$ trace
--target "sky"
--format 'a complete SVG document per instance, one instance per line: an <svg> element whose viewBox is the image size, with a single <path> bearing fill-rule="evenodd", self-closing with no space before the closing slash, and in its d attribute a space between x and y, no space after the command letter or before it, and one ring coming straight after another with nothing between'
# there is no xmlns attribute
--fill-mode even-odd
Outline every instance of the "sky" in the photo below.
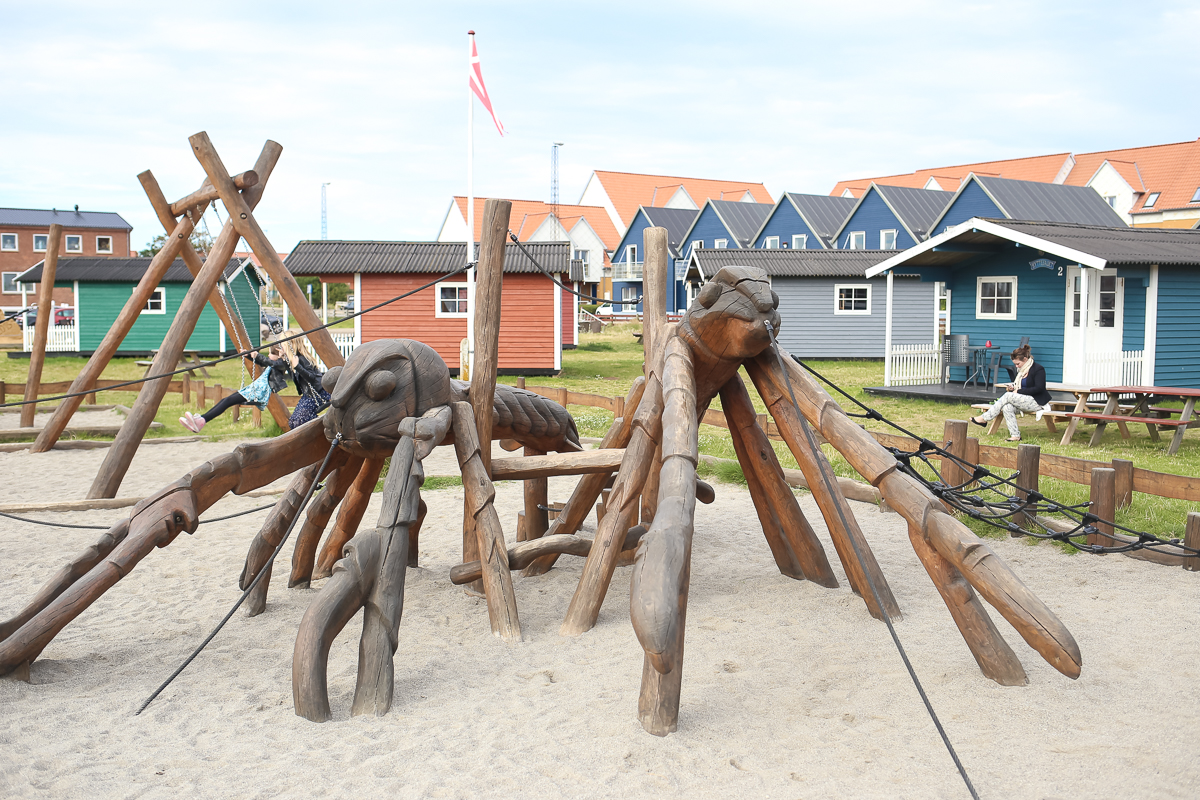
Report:
<svg viewBox="0 0 1200 800"><path fill-rule="evenodd" d="M908 172L919 168L1059 152L1085 152L1200 138L1200 106L1192 95L1200 80L1200 3L901 2L625 3L208 2L195 4L0 1L5 33L0 62L0 206L117 211L132 225L137 248L162 231L135 176L149 168L172 201L196 189L204 177L187 137L206 130L231 173L250 168L267 138L284 148L255 216L279 252L301 240L320 238L320 186L327 181L329 239L434 240L454 194L466 193L467 29L475 29L485 82L507 133L502 139L479 104L475 114L475 195L550 200L550 143L560 140L560 199L577 202L593 169L763 182L774 198L786 191L827 194L839 179Z"/></svg>

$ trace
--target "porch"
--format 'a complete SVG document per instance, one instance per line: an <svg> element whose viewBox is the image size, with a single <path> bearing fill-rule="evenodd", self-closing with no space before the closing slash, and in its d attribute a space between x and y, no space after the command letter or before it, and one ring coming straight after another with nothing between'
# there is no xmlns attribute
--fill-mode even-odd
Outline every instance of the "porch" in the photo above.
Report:
<svg viewBox="0 0 1200 800"><path fill-rule="evenodd" d="M905 387L910 388L919 387L923 389L941 384L942 365L946 355L941 345L935 343L921 344L892 345L889 350L884 373L884 388ZM1124 350L1120 351L1089 351L1084 354L1084 368L1081 383L1090 386L1117 385L1143 385L1143 376L1150 372L1146 365L1146 355L1144 350ZM976 384L991 397L1000 395L989 388L995 383L1008 383L1007 374L1001 368L999 378L994 374L995 367L988 373L986 360L977 368L953 366L948 373L949 378L962 377L958 385L971 384L964 389L973 389ZM976 379L973 383L970 379L974 372Z"/></svg>

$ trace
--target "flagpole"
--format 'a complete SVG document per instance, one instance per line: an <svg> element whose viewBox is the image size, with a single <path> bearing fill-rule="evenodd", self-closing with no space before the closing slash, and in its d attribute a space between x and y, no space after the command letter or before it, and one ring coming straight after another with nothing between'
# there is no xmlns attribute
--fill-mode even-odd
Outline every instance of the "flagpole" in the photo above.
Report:
<svg viewBox="0 0 1200 800"><path fill-rule="evenodd" d="M468 35L468 63L469 75L467 96L468 100L467 129L467 185L466 220L467 236L466 255L468 263L475 262L474 210L473 177L473 101L470 80L474 30L469 30ZM475 295L475 270L473 266L466 272L467 290L467 341L468 363L467 368L469 377L473 378Z"/></svg>

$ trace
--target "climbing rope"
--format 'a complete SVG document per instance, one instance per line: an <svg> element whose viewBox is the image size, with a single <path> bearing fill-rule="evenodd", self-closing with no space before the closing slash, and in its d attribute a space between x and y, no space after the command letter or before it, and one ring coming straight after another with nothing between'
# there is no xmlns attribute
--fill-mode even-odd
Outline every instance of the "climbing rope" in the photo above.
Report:
<svg viewBox="0 0 1200 800"><path fill-rule="evenodd" d="M112 525L90 525L58 523L24 517L0 511L0 516L14 520L28 523L52 527L78 529L84 529L107 530L111 529ZM272 508L277 504L273 503L255 508L219 517L198 521L199 525L208 524L240 517Z"/></svg>

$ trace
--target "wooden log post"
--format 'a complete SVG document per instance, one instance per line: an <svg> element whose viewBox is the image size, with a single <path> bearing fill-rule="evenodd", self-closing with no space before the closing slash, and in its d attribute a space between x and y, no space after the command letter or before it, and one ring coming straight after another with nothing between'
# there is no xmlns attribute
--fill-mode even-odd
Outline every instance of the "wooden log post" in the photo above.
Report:
<svg viewBox="0 0 1200 800"><path fill-rule="evenodd" d="M199 318L238 243L239 233L232 220L227 220L199 273L194 279L153 361L150 374L165 374L174 371ZM145 382L131 411L109 450L88 494L88 498L115 497L140 442L157 412L169 387L170 377L162 377ZM278 156L278 149L269 147L270 141L263 151L255 168L260 177L268 173ZM238 207L248 215L249 207L230 182L230 196L222 195L222 199L233 214L233 195L237 196ZM253 192L261 190L261 183L246 191ZM335 363L342 364L339 353Z"/></svg>
<svg viewBox="0 0 1200 800"><path fill-rule="evenodd" d="M1193 511L1188 513L1185 532L1184 545L1193 550L1200 550L1200 512ZM1200 571L1200 555L1184 559L1183 569L1190 571Z"/></svg>
<svg viewBox="0 0 1200 800"><path fill-rule="evenodd" d="M958 459L967 460L967 421L961 420L946 420L944 424L944 448ZM954 460L947 458L942 459L942 477L947 486L958 486L967 481L971 475L970 471L962 467Z"/></svg>
<svg viewBox="0 0 1200 800"><path fill-rule="evenodd" d="M1098 467L1092 469L1090 485L1090 513L1103 520L1114 521L1116 501L1115 469ZM1114 534L1114 527L1110 524L1097 522L1093 525L1102 533L1088 534L1087 545L1113 546L1118 543L1103 533Z"/></svg>
<svg viewBox="0 0 1200 800"><path fill-rule="evenodd" d="M526 388L526 380L524 376L518 376L516 383L517 388L524 389Z"/></svg>
<svg viewBox="0 0 1200 800"><path fill-rule="evenodd" d="M204 381L198 381L196 387L196 406L201 412L207 407L207 391Z"/></svg>
<svg viewBox="0 0 1200 800"><path fill-rule="evenodd" d="M670 265L667 229L660 227L648 227L643 234L644 257L643 284L643 323L644 375L649 378L653 357L663 337L666 324L666 295ZM641 509L641 520L648 527L656 514L662 457L661 452L656 451L650 473L642 490Z"/></svg>
<svg viewBox="0 0 1200 800"><path fill-rule="evenodd" d="M1028 444L1019 444L1017 454L1017 467L1018 473L1014 481L1020 489L1016 490L1016 496L1022 500L1026 500L1030 491L1039 491L1040 483L1040 446ZM1033 522L1037 512L1023 511L1016 515L1015 522L1023 527L1028 527ZM1022 535L1018 532L1010 532L1010 536L1015 537Z"/></svg>
<svg viewBox="0 0 1200 800"><path fill-rule="evenodd" d="M261 410L256 406L254 406L251 411L252 421L252 428L256 429L260 429L263 427L261 414Z"/></svg>
<svg viewBox="0 0 1200 800"><path fill-rule="evenodd" d="M7 403L6 397L7 391L6 386L6 382L0 379L0 404Z"/></svg>
<svg viewBox="0 0 1200 800"><path fill-rule="evenodd" d="M964 456L965 460L971 464L978 465L980 457L980 442L978 438L968 436L965 441Z"/></svg>
<svg viewBox="0 0 1200 800"><path fill-rule="evenodd" d="M26 404L21 407L20 418L20 428L28 428L33 426L36 412L36 405L45 358L49 327L54 321L52 302L57 263L63 227L56 223L52 223L49 229L47 246L38 293L38 311L35 327L27 381L25 386L24 399ZM79 398L72 398L78 406Z"/></svg>
<svg viewBox="0 0 1200 800"><path fill-rule="evenodd" d="M219 403L225 396L224 390L221 384L214 384L210 394L213 404Z"/></svg>
<svg viewBox="0 0 1200 800"><path fill-rule="evenodd" d="M182 404L186 407L191 398L191 386L190 375L184 372L181 376L181 388Z"/></svg>
<svg viewBox="0 0 1200 800"><path fill-rule="evenodd" d="M540 538L545 534L549 526L549 519L547 510L548 502L548 479L544 477L525 479L524 484L524 522L523 529L518 537L518 541L525 541ZM525 457L543 455L542 451L527 446L524 451Z"/></svg>
<svg viewBox="0 0 1200 800"><path fill-rule="evenodd" d="M1111 463L1115 473L1115 501L1117 509L1130 507L1133 497L1134 461L1114 458Z"/></svg>
<svg viewBox="0 0 1200 800"><path fill-rule="evenodd" d="M240 421L241 405L239 404L234 406L230 409L232 421L236 423ZM235 392L231 391L226 392L222 398L232 396Z"/></svg>

